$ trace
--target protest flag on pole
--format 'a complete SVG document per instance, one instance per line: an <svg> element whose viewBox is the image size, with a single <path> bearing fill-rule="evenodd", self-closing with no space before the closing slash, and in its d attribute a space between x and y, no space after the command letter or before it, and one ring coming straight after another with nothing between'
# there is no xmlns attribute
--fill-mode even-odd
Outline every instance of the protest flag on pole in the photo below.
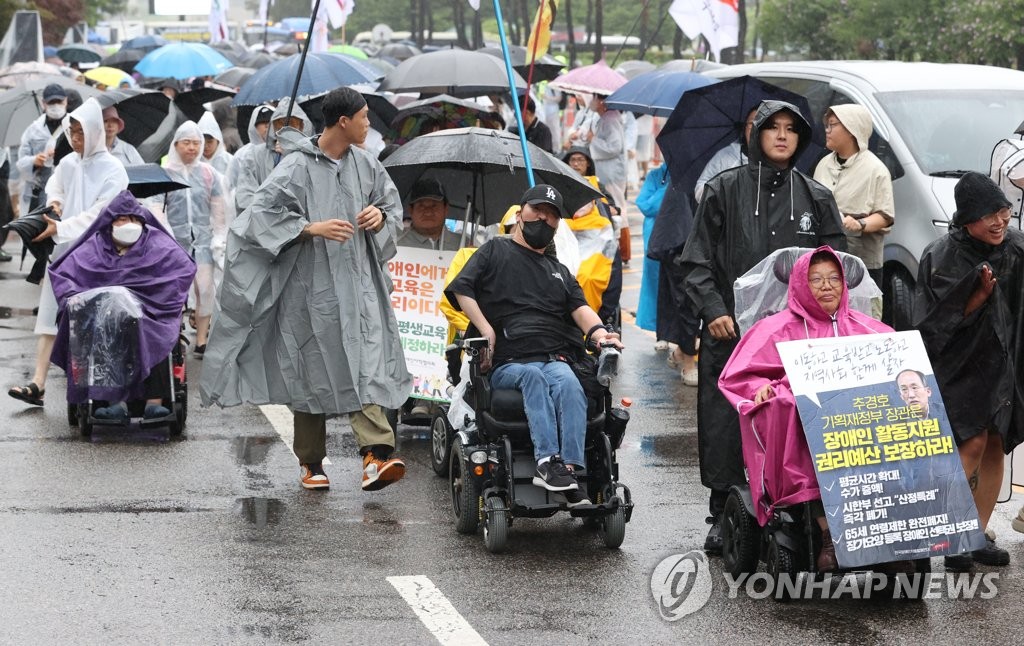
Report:
<svg viewBox="0 0 1024 646"><path fill-rule="evenodd" d="M738 0L674 0L669 9L669 13L687 37L693 39L702 34L708 42L716 61L720 62L722 49L738 46L739 22Z"/></svg>
<svg viewBox="0 0 1024 646"><path fill-rule="evenodd" d="M551 27L556 15L558 0L540 0L538 9L527 45L528 63L532 63L537 58L543 57L548 52L551 36Z"/></svg>
<svg viewBox="0 0 1024 646"><path fill-rule="evenodd" d="M210 41L211 44L221 42L228 40L228 26L227 15L229 0L212 0L209 19Z"/></svg>

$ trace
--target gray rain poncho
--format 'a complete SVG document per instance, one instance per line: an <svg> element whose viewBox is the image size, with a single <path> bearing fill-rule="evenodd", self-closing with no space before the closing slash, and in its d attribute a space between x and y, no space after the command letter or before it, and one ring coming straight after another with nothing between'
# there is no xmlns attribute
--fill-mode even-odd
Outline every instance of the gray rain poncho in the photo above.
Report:
<svg viewBox="0 0 1024 646"><path fill-rule="evenodd" d="M198 292L196 307L199 317L212 315L215 294L214 279L214 249L217 240L225 241L228 222L222 176L211 166L201 160L203 135L197 124L187 120L176 131L169 150L165 167L172 179L188 185L188 189L167 193L165 210L167 221L175 238L183 248L192 253L197 265L196 284ZM199 141L199 156L189 164L185 164L177 151L176 144L183 140Z"/></svg>
<svg viewBox="0 0 1024 646"><path fill-rule="evenodd" d="M265 104L255 108L251 113L247 129L248 139L248 143L244 144L234 153L227 177L228 182L230 186L235 187L237 184L239 169L243 164L247 164L250 157L256 148L264 146L266 140L260 134L257 128L257 121L263 108L273 111L273 106Z"/></svg>
<svg viewBox="0 0 1024 646"><path fill-rule="evenodd" d="M206 354L200 386L204 405L284 404L299 412L333 415L356 412L369 403L397 409L411 392L411 378L407 370L389 294L393 285L385 264L395 253L395 241L401 228L402 209L398 192L382 165L371 154L353 145L337 163L323 155L315 139L304 139L296 152L285 157L256 192L251 205L233 222L228 236L226 272ZM383 210L387 224L376 234L355 229L355 237L344 243L300 236L305 225L337 217L355 224L355 216L369 204Z"/></svg>
<svg viewBox="0 0 1024 646"><path fill-rule="evenodd" d="M286 117L290 99L282 99L272 115L271 125L267 132L265 145L257 145L242 163L238 164L235 184L235 202L236 212L240 213L249 207L256 191L285 156L296 148L286 140L281 140L281 151L277 150L279 140L274 131L273 121ZM300 106L295 105L291 114L303 122L302 138L308 138L314 134L313 123ZM291 131L296 140L300 137L297 132Z"/></svg>

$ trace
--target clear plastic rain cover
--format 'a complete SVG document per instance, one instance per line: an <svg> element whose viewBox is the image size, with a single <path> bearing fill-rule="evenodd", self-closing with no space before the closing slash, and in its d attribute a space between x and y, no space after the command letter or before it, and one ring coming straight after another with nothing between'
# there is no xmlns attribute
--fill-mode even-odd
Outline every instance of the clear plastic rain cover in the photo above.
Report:
<svg viewBox="0 0 1024 646"><path fill-rule="evenodd" d="M70 333L69 344L72 369L68 374L69 388L126 388L143 380L139 351L138 323L142 315L141 305L129 289L122 287L100 287L68 297L66 314L69 318Z"/></svg>

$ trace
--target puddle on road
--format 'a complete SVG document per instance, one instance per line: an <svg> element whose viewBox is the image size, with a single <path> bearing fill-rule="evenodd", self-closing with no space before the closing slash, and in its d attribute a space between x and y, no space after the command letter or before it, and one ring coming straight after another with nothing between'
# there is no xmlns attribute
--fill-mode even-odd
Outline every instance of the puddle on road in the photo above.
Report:
<svg viewBox="0 0 1024 646"><path fill-rule="evenodd" d="M362 523L370 525L375 525L398 526L402 524L394 516L392 512L394 510L377 503L363 503L363 514Z"/></svg>
<svg viewBox="0 0 1024 646"><path fill-rule="evenodd" d="M68 514L134 514L211 512L217 510L210 508L203 508L180 505L148 505L144 503L123 504L111 503L85 506L47 507L35 509L24 509L14 508L9 511L34 512L63 515Z"/></svg>
<svg viewBox="0 0 1024 646"><path fill-rule="evenodd" d="M643 455L653 458L657 458L662 462L691 466L697 464L698 456L698 442L696 433L685 433L674 435L647 435L639 437L639 442L627 435L620 450L633 451L638 451Z"/></svg>
<svg viewBox="0 0 1024 646"><path fill-rule="evenodd" d="M285 509L284 503L280 499L260 497L239 498L235 505L243 519L254 525L258 529L262 529L279 524Z"/></svg>
<svg viewBox="0 0 1024 646"><path fill-rule="evenodd" d="M281 441L278 436L246 436L244 437L235 437L231 439L232 454L237 462L242 465L256 465L264 462L272 446Z"/></svg>

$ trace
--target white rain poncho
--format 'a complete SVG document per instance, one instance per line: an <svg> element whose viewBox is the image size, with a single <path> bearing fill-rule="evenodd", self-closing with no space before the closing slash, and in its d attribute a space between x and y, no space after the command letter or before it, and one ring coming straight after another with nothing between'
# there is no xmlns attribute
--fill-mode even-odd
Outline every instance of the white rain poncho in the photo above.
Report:
<svg viewBox="0 0 1024 646"><path fill-rule="evenodd" d="M242 165L249 163L248 161L256 148L264 146L266 141L260 134L256 127L257 121L261 111L265 108L272 111L274 107L264 104L255 108L251 113L247 129L248 139L248 143L244 144L234 153L232 161L227 177L229 185L233 187L237 186L239 170ZM236 213L241 211L236 210Z"/></svg>
<svg viewBox="0 0 1024 646"><path fill-rule="evenodd" d="M325 157L314 140L305 139L296 152L286 156L256 192L251 206L234 221L229 232L226 271L205 357L200 389L204 405L285 404L300 412L331 415L351 413L370 403L397 409L412 390L390 297L392 282L385 263L396 253L395 241L401 228L402 208L399 193L382 165L369 153L352 145L338 162ZM356 229L354 237L344 243L301 236L305 225L337 217L355 224L356 215L369 204L382 209L387 222L378 234Z"/></svg>
<svg viewBox="0 0 1024 646"><path fill-rule="evenodd" d="M215 290L214 275L214 248L217 240L225 240L228 223L223 188L223 178L213 167L201 160L203 135L197 124L187 120L175 132L164 167L172 179L187 184L190 188L168 193L166 199L165 213L175 239L187 250L192 253L197 265L196 283L197 297L196 309L199 317L212 315ZM183 140L199 141L199 156L191 163L185 165L174 144Z"/></svg>
<svg viewBox="0 0 1024 646"><path fill-rule="evenodd" d="M101 106L91 98L63 119L62 127L69 141L72 118L82 126L84 137L84 154L71 153L61 159L46 185L47 203L60 203L62 214L54 240L57 245L52 255L56 259L90 226L107 203L128 186L128 177L123 165L107 151ZM43 282L35 331L38 334L56 334L57 304L47 277Z"/></svg>
<svg viewBox="0 0 1024 646"><path fill-rule="evenodd" d="M207 160L204 156L204 161L211 165L220 173L226 176L232 164L233 156L225 149L222 131L213 114L213 113L206 111L200 119L197 124L204 136L210 136L218 141L218 146L213 156Z"/></svg>
<svg viewBox="0 0 1024 646"><path fill-rule="evenodd" d="M285 98L279 103L272 116L271 125L267 132L265 145L255 147L244 163L238 166L235 186L235 211L239 213L249 207L256 191L285 156L294 150L298 142L292 144L282 139L282 152L277 152L278 137L274 134L273 121L286 117L290 99ZM301 120L303 124L301 138L305 139L313 135L313 125L311 120L297 104L292 111L292 116ZM297 132L291 131L291 135L297 140L300 136Z"/></svg>
<svg viewBox="0 0 1024 646"><path fill-rule="evenodd" d="M748 331L757 321L786 309L788 302L788 280L794 264L800 256L815 249L788 247L773 252L735 281L734 286L736 321L741 333ZM882 296L882 292L871 278L863 261L854 255L843 252L836 252L842 261L849 290L849 307L866 315L872 316L872 300Z"/></svg>

